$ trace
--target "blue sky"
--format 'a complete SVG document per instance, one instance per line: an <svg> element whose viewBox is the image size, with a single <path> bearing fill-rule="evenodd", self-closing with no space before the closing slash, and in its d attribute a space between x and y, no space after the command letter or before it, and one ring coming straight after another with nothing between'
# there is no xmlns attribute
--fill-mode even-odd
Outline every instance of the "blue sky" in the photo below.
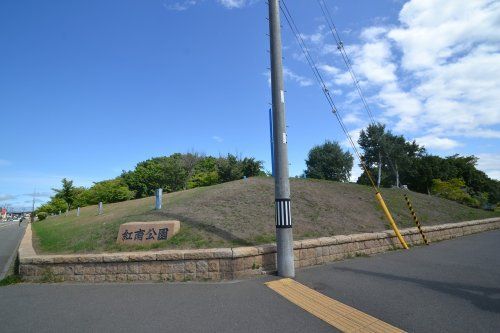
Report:
<svg viewBox="0 0 500 333"><path fill-rule="evenodd" d="M93 182L118 176L122 170L132 169L137 162L156 156L192 151L215 155L230 153L257 157L269 169L268 107L270 103L267 7L264 1L225 0L175 1L159 0L29 1L3 0L0 8L0 205L29 206L35 188L40 202L46 200L63 177L73 179L76 185L89 186ZM480 156L479 168L500 180L500 34L500 5L493 1L338 1L328 0L333 18L377 120L386 122L391 130L425 145L429 152L445 156L456 153ZM307 152L314 145L329 140L345 141L288 28L283 20L283 37L287 118L291 176L302 173ZM286 2L316 60L354 137L368 122L353 89L316 2L308 0Z"/></svg>

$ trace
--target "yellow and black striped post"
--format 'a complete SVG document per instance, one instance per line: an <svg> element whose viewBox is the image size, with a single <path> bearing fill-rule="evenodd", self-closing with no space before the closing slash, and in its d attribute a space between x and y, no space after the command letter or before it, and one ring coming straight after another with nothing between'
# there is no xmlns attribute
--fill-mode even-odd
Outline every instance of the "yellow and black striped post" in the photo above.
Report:
<svg viewBox="0 0 500 333"><path fill-rule="evenodd" d="M404 197L407 205L410 211L414 221L426 245L429 245L429 243L421 227L421 225L412 206L410 201L407 195L405 194L404 193Z"/></svg>

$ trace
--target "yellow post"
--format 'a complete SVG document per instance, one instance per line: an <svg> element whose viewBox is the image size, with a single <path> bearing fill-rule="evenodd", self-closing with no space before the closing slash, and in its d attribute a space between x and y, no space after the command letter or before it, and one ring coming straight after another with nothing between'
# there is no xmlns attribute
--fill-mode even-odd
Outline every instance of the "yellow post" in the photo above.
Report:
<svg viewBox="0 0 500 333"><path fill-rule="evenodd" d="M381 206L395 233L401 243L403 247L403 248L408 249L409 247L400 233L398 228L396 224L381 195L380 192L376 192L376 197L379 202L380 206Z"/></svg>

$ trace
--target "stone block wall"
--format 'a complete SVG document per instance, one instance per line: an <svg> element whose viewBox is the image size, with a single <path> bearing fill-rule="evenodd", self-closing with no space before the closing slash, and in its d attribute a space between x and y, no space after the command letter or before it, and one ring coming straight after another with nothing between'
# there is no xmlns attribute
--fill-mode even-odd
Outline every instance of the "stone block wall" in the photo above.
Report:
<svg viewBox="0 0 500 333"><path fill-rule="evenodd" d="M111 282L144 281L215 281L237 279L276 272L276 244L247 247L187 250L173 250L70 255L37 255L33 249L31 225L28 225L19 249L20 273L24 281L35 282L61 282L65 281L78 282ZM393 230L374 233L343 235L298 241L294 241L295 268L319 265L361 255L370 255L400 248L401 246ZM429 241L433 242L500 228L500 218L488 219L423 227ZM401 229L402 235L410 246L424 244L417 228Z"/></svg>

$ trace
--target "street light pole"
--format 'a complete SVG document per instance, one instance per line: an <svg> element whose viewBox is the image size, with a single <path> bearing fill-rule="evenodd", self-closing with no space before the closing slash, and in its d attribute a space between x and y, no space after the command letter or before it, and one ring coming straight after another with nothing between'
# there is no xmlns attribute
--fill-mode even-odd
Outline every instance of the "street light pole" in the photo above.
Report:
<svg viewBox="0 0 500 333"><path fill-rule="evenodd" d="M277 252L277 265L278 275L284 277L294 277L295 273L294 266L293 241L291 210L289 175L288 164L287 139L284 104L285 106L282 61L281 30L280 26L279 7L279 0L269 0L270 56L271 54L271 84L272 92L274 163L275 197L275 205Z"/></svg>

